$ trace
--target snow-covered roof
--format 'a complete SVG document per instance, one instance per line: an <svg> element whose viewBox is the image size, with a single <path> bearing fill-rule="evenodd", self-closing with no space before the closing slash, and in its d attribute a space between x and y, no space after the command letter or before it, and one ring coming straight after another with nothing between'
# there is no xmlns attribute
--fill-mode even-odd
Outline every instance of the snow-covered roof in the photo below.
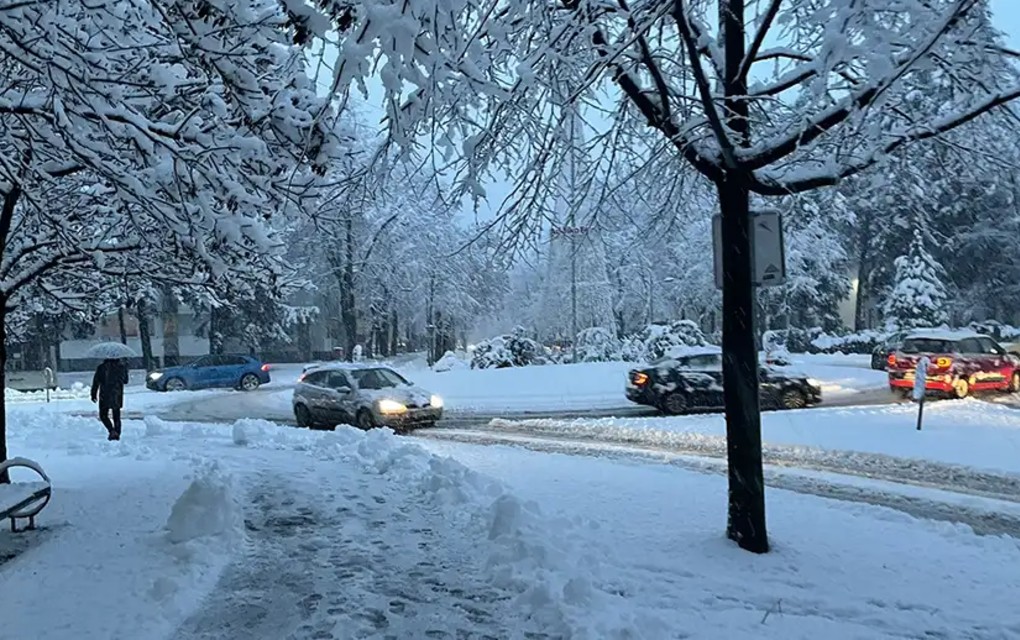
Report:
<svg viewBox="0 0 1020 640"><path fill-rule="evenodd" d="M956 341L969 338L988 337L982 334L966 329L918 329L908 333L904 338L904 340L921 338L928 339L950 341Z"/></svg>
<svg viewBox="0 0 1020 640"><path fill-rule="evenodd" d="M359 363L343 362L322 362L320 363L313 363L305 366L302 371L305 373L312 371L329 370L358 370L384 368L389 369L390 367L378 363L368 362Z"/></svg>
<svg viewBox="0 0 1020 640"><path fill-rule="evenodd" d="M677 359L702 355L716 355L722 352L720 347L712 345L703 345L701 346L678 346L667 349L664 354L664 358Z"/></svg>

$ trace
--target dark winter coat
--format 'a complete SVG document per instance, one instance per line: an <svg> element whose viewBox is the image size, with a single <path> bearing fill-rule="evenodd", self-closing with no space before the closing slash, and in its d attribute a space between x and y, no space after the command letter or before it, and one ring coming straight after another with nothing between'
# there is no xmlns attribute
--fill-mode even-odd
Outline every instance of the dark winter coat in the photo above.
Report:
<svg viewBox="0 0 1020 640"><path fill-rule="evenodd" d="M105 360L97 369L94 375L91 391L93 403L98 399L100 406L114 408L122 408L124 387L128 382L128 368L118 360Z"/></svg>

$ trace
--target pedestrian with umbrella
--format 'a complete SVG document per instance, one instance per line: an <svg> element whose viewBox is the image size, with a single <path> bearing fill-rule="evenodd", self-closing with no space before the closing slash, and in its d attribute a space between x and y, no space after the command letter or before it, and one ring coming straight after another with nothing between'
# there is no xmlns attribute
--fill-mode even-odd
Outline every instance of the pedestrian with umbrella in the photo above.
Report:
<svg viewBox="0 0 1020 640"><path fill-rule="evenodd" d="M99 418L107 430L109 440L119 440L121 435L121 411L123 407L124 386L128 383L128 369L125 359L135 357L134 352L124 344L111 342L93 346L87 353L88 357L103 360L95 372L91 389L91 398L94 403L98 402Z"/></svg>

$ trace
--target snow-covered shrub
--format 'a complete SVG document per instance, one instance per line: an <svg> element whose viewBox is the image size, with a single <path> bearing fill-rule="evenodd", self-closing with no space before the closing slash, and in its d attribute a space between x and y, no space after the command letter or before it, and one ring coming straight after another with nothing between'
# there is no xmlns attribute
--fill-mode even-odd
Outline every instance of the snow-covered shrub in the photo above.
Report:
<svg viewBox="0 0 1020 640"><path fill-rule="evenodd" d="M606 362L620 359L621 343L613 331L602 327L593 327L582 331L578 333L575 346L578 362Z"/></svg>
<svg viewBox="0 0 1020 640"><path fill-rule="evenodd" d="M452 351L447 351L431 368L436 372L447 372L453 370L468 368L468 363Z"/></svg>
<svg viewBox="0 0 1020 640"><path fill-rule="evenodd" d="M765 353L765 362L768 364L774 364L782 365L790 363L790 353L786 346L784 337L778 331L765 331L762 337L762 348Z"/></svg>
<svg viewBox="0 0 1020 640"><path fill-rule="evenodd" d="M675 347L692 346L702 346L709 343L697 324L689 320L679 320L668 325L658 324L652 324L626 340L621 350L621 355L624 360L637 362L642 361L651 361L662 357Z"/></svg>
<svg viewBox="0 0 1020 640"><path fill-rule="evenodd" d="M826 334L820 334L811 340L809 352L832 354L838 353L849 354L870 354L889 337L889 333L881 331L867 330L861 332L851 333L840 336L834 336Z"/></svg>
<svg viewBox="0 0 1020 640"><path fill-rule="evenodd" d="M986 321L973 322L968 325L968 328L973 331L990 336L999 340L1010 342L1020 340L1020 328L1009 325L993 320L984 320Z"/></svg>
<svg viewBox="0 0 1020 640"><path fill-rule="evenodd" d="M483 341L476 345L475 350L471 363L471 368L476 369L517 367L546 364L550 361L549 355L545 347L526 336L526 331L518 326L511 334L496 337Z"/></svg>

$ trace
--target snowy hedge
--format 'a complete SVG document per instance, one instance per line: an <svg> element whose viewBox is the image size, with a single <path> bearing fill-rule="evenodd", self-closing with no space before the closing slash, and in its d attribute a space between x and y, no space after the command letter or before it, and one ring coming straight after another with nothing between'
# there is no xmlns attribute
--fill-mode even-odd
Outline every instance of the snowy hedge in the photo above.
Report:
<svg viewBox="0 0 1020 640"><path fill-rule="evenodd" d="M582 330L577 336L576 342L577 360L581 362L602 362L615 361L621 359L621 350L622 344L613 331L602 327L596 327Z"/></svg>
<svg viewBox="0 0 1020 640"><path fill-rule="evenodd" d="M518 326L511 334L495 337L476 344L470 367L476 369L519 367L549 363L550 359L547 348L526 336L526 331Z"/></svg>
<svg viewBox="0 0 1020 640"><path fill-rule="evenodd" d="M652 361L662 357L675 347L690 346L701 346L709 344L702 331L694 322L687 320L679 320L668 325L652 324L626 340L621 350L621 359L633 362Z"/></svg>

